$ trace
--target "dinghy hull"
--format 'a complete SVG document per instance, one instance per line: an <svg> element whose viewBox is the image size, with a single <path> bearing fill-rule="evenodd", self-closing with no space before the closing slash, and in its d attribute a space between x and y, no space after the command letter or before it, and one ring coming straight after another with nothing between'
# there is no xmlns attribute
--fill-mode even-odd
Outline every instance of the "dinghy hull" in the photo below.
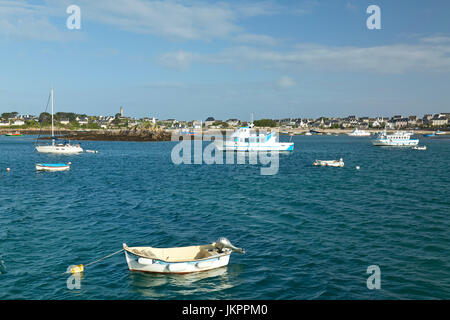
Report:
<svg viewBox="0 0 450 320"><path fill-rule="evenodd" d="M48 171L52 172L57 171L65 171L70 169L70 165L62 164L36 164L36 170L39 171Z"/></svg>
<svg viewBox="0 0 450 320"><path fill-rule="evenodd" d="M208 257L197 259L173 261L169 261L156 258L152 259L147 256L136 254L136 250L129 248L124 244L125 257L130 271L134 271L154 273L175 274L185 274L210 270L223 267L228 265L231 253L231 250L226 249L221 253L214 254Z"/></svg>

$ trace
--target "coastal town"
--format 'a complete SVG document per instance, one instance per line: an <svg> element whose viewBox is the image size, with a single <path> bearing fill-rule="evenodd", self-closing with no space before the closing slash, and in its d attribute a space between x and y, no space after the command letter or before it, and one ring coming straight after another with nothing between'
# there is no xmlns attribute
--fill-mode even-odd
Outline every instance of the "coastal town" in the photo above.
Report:
<svg viewBox="0 0 450 320"><path fill-rule="evenodd" d="M262 119L254 121L255 127L276 127L282 130L340 129L347 130L355 128L370 130L385 129L413 129L417 130L438 129L446 129L450 127L450 112L433 114L426 114L421 117L414 115L405 116L397 115L390 117L372 117L351 115L343 118L332 117L304 118ZM61 130L94 130L143 129L173 130L180 129L231 129L248 125L247 121L233 118L224 120L215 118L211 116L203 120L189 120L166 119L162 120L155 117L148 117L140 118L125 116L123 107L120 107L119 112L114 115L105 116L101 115L91 115L62 112L54 113L54 126ZM38 116L32 115L23 115L16 112L2 112L0 118L0 129L35 129L44 128L51 125L51 114L44 112Z"/></svg>

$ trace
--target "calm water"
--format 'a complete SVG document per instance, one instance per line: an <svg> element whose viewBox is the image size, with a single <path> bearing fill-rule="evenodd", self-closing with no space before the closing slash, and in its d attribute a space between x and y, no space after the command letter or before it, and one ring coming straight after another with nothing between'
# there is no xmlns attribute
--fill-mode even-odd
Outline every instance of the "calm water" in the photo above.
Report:
<svg viewBox="0 0 450 320"><path fill-rule="evenodd" d="M420 138L429 150L392 149L372 147L368 138L322 136L302 137L294 137L295 150L291 155L280 155L280 170L276 176L261 176L258 165L173 165L169 154L175 143L83 142L83 148L99 150L99 154L86 154L75 156L53 156L36 154L31 137L0 137L0 299L431 299L450 299L450 140ZM146 245L166 247L209 243L221 236L229 238L235 245L246 249L246 255L232 254L228 268L193 275L175 276L129 273L123 253L86 268L79 291L66 288L67 275L63 275L69 265L90 262L122 248L123 241L131 246ZM34 166L37 162L71 162L70 172L36 173ZM381 290L368 290L366 285L368 265L378 265L381 270ZM345 160L345 168L318 168L311 165L315 159L336 159L341 157Z"/></svg>

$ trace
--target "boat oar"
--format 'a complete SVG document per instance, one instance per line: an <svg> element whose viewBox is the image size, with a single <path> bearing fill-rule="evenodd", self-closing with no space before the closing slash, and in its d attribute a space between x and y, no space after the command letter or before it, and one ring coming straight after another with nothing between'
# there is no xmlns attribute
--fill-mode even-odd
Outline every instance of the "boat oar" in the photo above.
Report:
<svg viewBox="0 0 450 320"><path fill-rule="evenodd" d="M69 266L66 272L67 273L72 273L72 274L76 273L80 273L84 272L84 268L88 266L98 262L115 255L122 252L125 249L120 249L122 250L117 251L106 256L96 260L84 265L82 264L77 265L73 265Z"/></svg>

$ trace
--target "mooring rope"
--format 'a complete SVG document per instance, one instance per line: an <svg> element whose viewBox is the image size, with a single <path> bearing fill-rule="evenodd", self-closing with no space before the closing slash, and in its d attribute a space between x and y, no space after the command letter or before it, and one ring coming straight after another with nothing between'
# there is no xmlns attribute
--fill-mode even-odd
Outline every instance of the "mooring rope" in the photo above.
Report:
<svg viewBox="0 0 450 320"><path fill-rule="evenodd" d="M107 255L107 256L101 258L84 265L83 264L75 265L68 266L70 267L70 272L69 272L69 268L68 271L64 273L68 273L80 273L84 271L84 267L88 266L101 261L105 259L115 255L125 250L123 249L120 250L115 252Z"/></svg>
<svg viewBox="0 0 450 320"><path fill-rule="evenodd" d="M125 249L121 249L121 250L115 252L99 259L84 265L84 266L88 266L103 260L119 253L123 251Z"/></svg>

